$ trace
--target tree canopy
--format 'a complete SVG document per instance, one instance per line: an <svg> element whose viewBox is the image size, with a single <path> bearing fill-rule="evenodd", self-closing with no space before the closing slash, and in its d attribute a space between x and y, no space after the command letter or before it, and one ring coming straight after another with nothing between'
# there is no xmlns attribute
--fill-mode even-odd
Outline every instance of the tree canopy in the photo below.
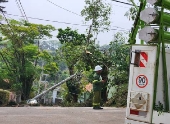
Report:
<svg viewBox="0 0 170 124"><path fill-rule="evenodd" d="M54 26L48 25L34 24L24 21L8 20L8 24L1 25L0 27L0 31L3 37L3 41L5 40L6 42L1 43L2 49L0 49L0 54L1 60L3 63L0 67L6 69L6 75L5 73L6 78L10 80L12 86L16 91L20 91L22 94L22 99L28 99L33 82L38 75L38 61L42 59L45 61L47 65L50 64L50 67L53 68L57 69L56 64L51 63L52 59L48 53L44 51L40 51L38 47L34 43L35 40L44 38L45 37L49 37L53 36L49 33L55 30Z"/></svg>

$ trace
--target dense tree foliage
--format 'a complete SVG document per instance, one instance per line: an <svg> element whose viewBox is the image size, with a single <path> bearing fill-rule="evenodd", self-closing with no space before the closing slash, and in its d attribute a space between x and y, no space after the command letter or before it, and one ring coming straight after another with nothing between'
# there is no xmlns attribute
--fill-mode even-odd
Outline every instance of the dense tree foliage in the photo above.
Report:
<svg viewBox="0 0 170 124"><path fill-rule="evenodd" d="M0 53L1 61L3 62L1 66L1 71L5 70L5 74L4 74L0 77L7 79L11 82L12 86L13 89L22 93L22 99L24 100L29 98L30 91L34 80L39 75L38 70L38 65L37 65L39 60L42 59L46 62L46 65L45 70L51 73L51 69L55 70L57 67L56 63L53 62L53 58L45 51L39 51L38 47L34 43L35 40L44 38L45 37L49 37L53 36L49 33L54 30L56 29L50 25L32 24L25 21L8 20L8 24L1 25L0 30L1 33L3 37L3 43L1 43L2 49L1 47Z"/></svg>
<svg viewBox="0 0 170 124"><path fill-rule="evenodd" d="M109 3L108 4L106 0L85 0L86 5L82 11L81 10L81 15L85 17L85 22L90 22L90 25L87 31L86 47L87 53L84 58L86 69L91 70L89 69L94 69L95 66L98 65L98 64L103 66L103 72L101 76L102 76L103 80L107 80L108 71L108 67L110 64L110 63L106 58L107 56L104 51L103 53L96 44L95 46L96 43L95 43L99 33L102 32L108 31L109 30L110 22L109 18L110 18L111 11L111 7ZM106 90L103 92L106 92L107 83L102 87ZM103 96L106 97L106 94Z"/></svg>
<svg viewBox="0 0 170 124"><path fill-rule="evenodd" d="M78 68L78 62L79 62L82 55L84 51L83 46L83 45L85 42L85 38L86 38L84 34L79 34L77 30L71 30L71 28L68 28L64 29L58 29L58 33L57 37L61 43L63 45L57 50L57 54L62 61L66 63L67 66L69 71L69 75L73 75L75 73L76 69L77 66ZM80 87L79 83L78 83L74 81L76 80L72 79L68 81L67 82L68 91L69 93L67 94L71 94L72 98L71 97L69 101L72 101L77 102L78 98L78 94L80 93Z"/></svg>
<svg viewBox="0 0 170 124"><path fill-rule="evenodd" d="M111 70L110 73L111 77L115 77L113 79L113 84L119 85L124 83L128 83L129 69L129 56L130 50L129 46L125 45L125 42L126 40L122 33L118 33L115 35L114 42L113 40L110 44L109 52L110 50L110 58L112 61L112 65L110 69Z"/></svg>
<svg viewBox="0 0 170 124"><path fill-rule="evenodd" d="M117 33L114 38L114 41L111 42L109 46L110 46L109 50L110 56L110 60L112 61L112 65L109 70L109 84L108 88L113 86L116 88L116 92L113 95L109 100L106 105L110 106L114 105L119 106L126 106L128 86L129 72L129 60L130 50L130 46L126 45L125 42L126 40L122 33Z"/></svg>

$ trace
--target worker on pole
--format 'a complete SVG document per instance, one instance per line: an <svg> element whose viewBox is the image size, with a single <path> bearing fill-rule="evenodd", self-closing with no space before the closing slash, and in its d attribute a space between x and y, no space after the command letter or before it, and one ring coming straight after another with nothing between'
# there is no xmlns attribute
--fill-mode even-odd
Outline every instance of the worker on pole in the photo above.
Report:
<svg viewBox="0 0 170 124"><path fill-rule="evenodd" d="M97 65L94 70L95 72L93 79L93 109L104 109L100 107L101 97L102 83L103 83L106 81L102 80L101 74L102 70L102 67L98 65Z"/></svg>

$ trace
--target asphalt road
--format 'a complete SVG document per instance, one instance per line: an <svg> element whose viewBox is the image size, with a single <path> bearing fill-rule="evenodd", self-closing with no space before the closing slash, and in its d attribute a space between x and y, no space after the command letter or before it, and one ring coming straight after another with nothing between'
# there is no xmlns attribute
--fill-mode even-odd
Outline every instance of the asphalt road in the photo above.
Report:
<svg viewBox="0 0 170 124"><path fill-rule="evenodd" d="M94 110L90 107L0 107L0 124L124 124L125 116L125 108L103 107L105 108L102 110Z"/></svg>

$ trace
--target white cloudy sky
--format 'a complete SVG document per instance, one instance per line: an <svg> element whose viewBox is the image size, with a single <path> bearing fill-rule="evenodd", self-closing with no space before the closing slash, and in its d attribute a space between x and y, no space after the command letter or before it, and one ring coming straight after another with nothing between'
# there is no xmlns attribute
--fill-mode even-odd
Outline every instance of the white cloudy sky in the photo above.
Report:
<svg viewBox="0 0 170 124"><path fill-rule="evenodd" d="M34 23L43 24L48 24L53 25L56 29L61 28L71 27L73 29L77 29L81 33L85 33L85 31L87 27L85 26L81 26L82 23L83 25L84 18L60 8L52 4L46 0L20 0L25 11L27 17L32 17L61 22L73 23L69 25L61 23L53 22L42 21L40 20L35 20L28 18L30 22ZM112 0L107 0L112 6L112 13L110 19L112 23L111 25L111 29L115 29L117 30L112 30L108 32L103 33L99 33L98 40L101 45L105 44L109 44L109 43L113 38L113 36L116 32L124 30L130 30L133 22L129 21L127 17L123 16L130 7L131 6L127 5L111 1ZM85 5L84 0L49 0L57 5L71 11L80 15L81 10L83 9ZM9 0L9 2L2 5L6 6L5 10L7 13L15 15L21 15L21 13L16 3L16 0ZM7 18L11 18L19 20L22 17L9 16L8 14ZM57 36L57 32L53 32L53 35ZM126 0L119 0L123 2L129 2ZM79 25L71 25L73 24L81 24ZM55 39L55 37L52 38Z"/></svg>

